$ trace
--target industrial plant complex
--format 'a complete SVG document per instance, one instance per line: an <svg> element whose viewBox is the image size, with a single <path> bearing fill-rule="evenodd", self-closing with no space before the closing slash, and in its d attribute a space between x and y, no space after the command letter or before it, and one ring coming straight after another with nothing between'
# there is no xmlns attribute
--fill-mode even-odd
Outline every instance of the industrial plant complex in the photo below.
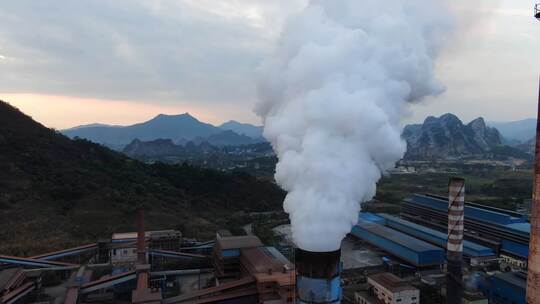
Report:
<svg viewBox="0 0 540 304"><path fill-rule="evenodd" d="M526 276L530 225L526 216L515 212L463 202L455 210L449 209L449 202L463 199L464 187L458 189L452 198L452 182L449 198L420 194L404 199L400 215L378 214L361 212L348 238L376 253L381 262L375 265L362 265L343 267L342 259L352 252L310 252L299 249L291 249L284 246L272 247L266 246L254 235L233 236L229 231L217 231L215 240L206 242L184 239L179 230L145 231L143 211L137 218L138 232L114 233L109 239L78 247L30 257L0 256L0 295L3 303L342 303L418 303L432 293L432 300L446 298L446 302L465 303L525 303ZM456 224L464 228L452 234L446 232ZM452 265L450 257L456 259ZM460 220L460 212L465 216Z"/></svg>

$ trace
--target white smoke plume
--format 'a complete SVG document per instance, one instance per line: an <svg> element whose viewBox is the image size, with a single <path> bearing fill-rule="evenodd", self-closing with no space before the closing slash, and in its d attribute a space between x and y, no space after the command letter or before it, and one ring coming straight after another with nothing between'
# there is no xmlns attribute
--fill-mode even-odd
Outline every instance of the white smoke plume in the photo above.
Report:
<svg viewBox="0 0 540 304"><path fill-rule="evenodd" d="M376 184L386 170L391 169L404 153L407 146L401 138L400 120L407 110L407 103L421 100L424 96L440 94L445 89L433 78L434 61L446 39L445 34L453 23L442 0L314 0L298 15L291 18L285 26L274 54L264 62L258 86L259 100L255 111L264 119L264 135L272 144L279 158L275 175L276 182L288 192L283 207L290 216L294 241L299 248L312 251L331 251L339 249L342 239L357 221L360 203L371 199L376 194Z"/></svg>

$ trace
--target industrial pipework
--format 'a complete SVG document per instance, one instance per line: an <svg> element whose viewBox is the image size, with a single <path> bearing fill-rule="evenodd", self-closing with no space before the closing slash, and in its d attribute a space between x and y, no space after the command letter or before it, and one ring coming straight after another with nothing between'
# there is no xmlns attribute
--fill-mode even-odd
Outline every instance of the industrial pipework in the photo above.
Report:
<svg viewBox="0 0 540 304"><path fill-rule="evenodd" d="M540 303L540 254L539 241L540 233L539 229L540 225L540 82L539 84L538 109L538 115L536 136L535 157L533 184L533 189L532 208L530 218L531 225L529 246L528 269L526 297L528 304L535 304Z"/></svg>
<svg viewBox="0 0 540 304"><path fill-rule="evenodd" d="M296 249L295 256L297 275L296 279L297 295L297 303L301 304L328 303L341 303L342 295L340 276L342 267L340 262L341 250L330 252L311 252L300 249Z"/></svg>
<svg viewBox="0 0 540 304"><path fill-rule="evenodd" d="M462 269L463 261L463 241L464 221L465 181L461 178L451 178L449 185L448 229L447 254L447 304L461 304L463 296L463 273Z"/></svg>

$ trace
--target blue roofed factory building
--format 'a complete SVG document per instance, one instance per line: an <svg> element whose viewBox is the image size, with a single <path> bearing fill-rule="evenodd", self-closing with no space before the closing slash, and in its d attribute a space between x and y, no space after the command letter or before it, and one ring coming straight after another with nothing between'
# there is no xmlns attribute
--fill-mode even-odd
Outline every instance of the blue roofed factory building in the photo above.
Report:
<svg viewBox="0 0 540 304"><path fill-rule="evenodd" d="M441 265L445 263L445 251L441 248L388 227L384 226L385 220L379 216L367 213L361 213L357 224L353 228L351 234L367 242L416 267L425 267Z"/></svg>
<svg viewBox="0 0 540 304"><path fill-rule="evenodd" d="M464 230L463 255L471 271L486 271L477 287L491 303L525 303L525 295L526 275L517 269L525 270L527 266L528 250L531 226L526 217L516 212L465 202L464 213ZM443 266L446 262L446 250L448 239L448 198L432 195L417 194L402 201L400 216L384 214L360 213L358 223L352 230L351 234L386 252L392 258L414 267L421 273L427 273L422 269L432 272L435 265ZM496 271L489 275L490 271Z"/></svg>
<svg viewBox="0 0 540 304"><path fill-rule="evenodd" d="M420 268L445 264L445 254L447 237L445 233L393 216L385 214L376 214L360 212L357 225L353 228L351 234L383 250L392 256L400 259L413 266ZM490 248L467 240L464 244L464 253L469 263L473 266L481 266L496 260L495 252Z"/></svg>
<svg viewBox="0 0 540 304"><path fill-rule="evenodd" d="M441 248L446 248L447 242L447 236L445 233L426 227L425 227L403 219L389 215L383 214L378 215L385 220L385 224L386 226L437 246ZM494 261L496 258L494 251L489 248L470 241L464 241L463 248L463 252L472 266L479 266Z"/></svg>
<svg viewBox="0 0 540 304"><path fill-rule="evenodd" d="M527 221L526 217L516 212L481 205L472 203L466 203L465 208L464 235L466 240L488 247L503 258L514 265L525 269L528 256L528 249L530 229L530 225ZM445 234L447 227L447 210L448 202L446 198L432 195L423 195L417 194L402 201L401 217L412 222L435 229Z"/></svg>
<svg viewBox="0 0 540 304"><path fill-rule="evenodd" d="M518 272L508 272L504 273L500 273L486 278L480 281L479 287L488 298L490 303L515 304L525 304L526 302L525 296L526 284L526 273Z"/></svg>

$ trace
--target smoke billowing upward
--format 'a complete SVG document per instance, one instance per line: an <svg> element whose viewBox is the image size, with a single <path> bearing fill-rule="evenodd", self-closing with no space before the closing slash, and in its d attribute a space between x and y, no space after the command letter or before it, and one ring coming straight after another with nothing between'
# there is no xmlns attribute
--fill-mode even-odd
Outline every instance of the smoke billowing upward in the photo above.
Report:
<svg viewBox="0 0 540 304"><path fill-rule="evenodd" d="M434 78L433 71L435 59L446 38L445 34L451 23L445 7L441 0L314 0L298 15L291 18L285 27L274 54L262 65L258 91L260 100L255 111L265 120L264 135L272 144L279 158L275 176L277 182L288 192L283 207L290 216L294 241L300 248L312 251L331 251L339 248L342 239L356 222L361 202L369 200L375 195L377 182L385 171L393 167L405 152L406 145L400 136L400 119L407 110L407 103L421 100L424 96L440 94L444 89Z"/></svg>

